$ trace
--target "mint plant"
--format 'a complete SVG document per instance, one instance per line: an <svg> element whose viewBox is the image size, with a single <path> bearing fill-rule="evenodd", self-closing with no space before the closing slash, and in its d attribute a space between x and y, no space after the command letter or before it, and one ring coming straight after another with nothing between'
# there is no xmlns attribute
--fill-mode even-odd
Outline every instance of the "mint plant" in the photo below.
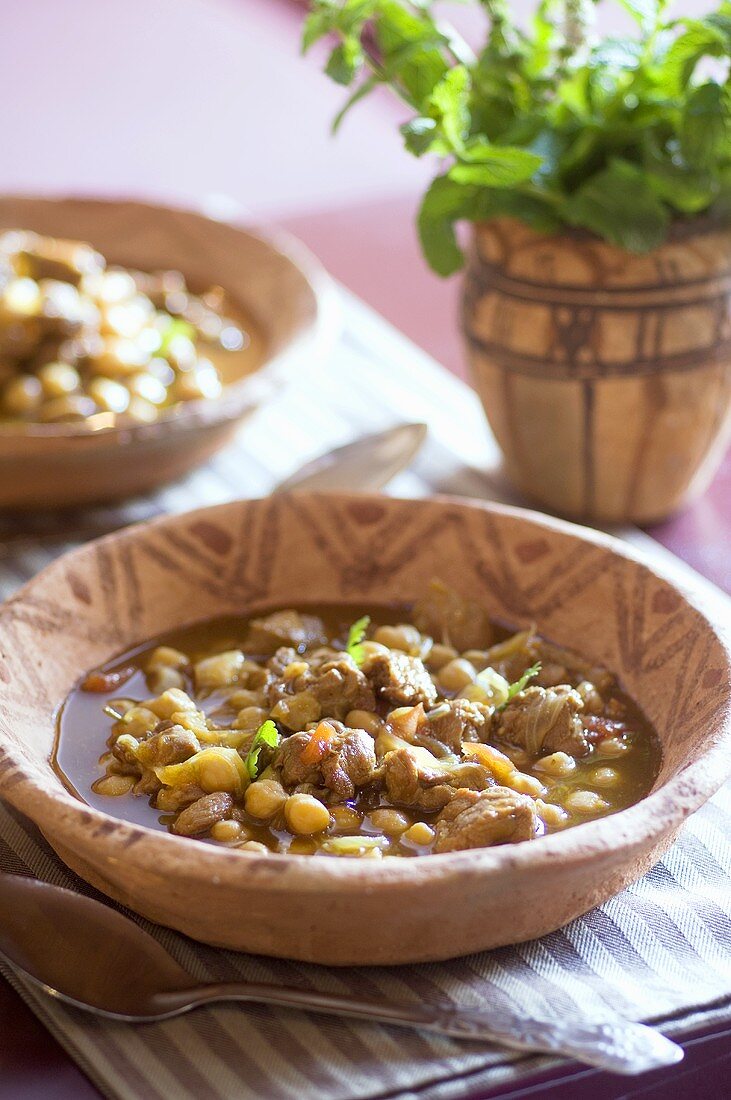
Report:
<svg viewBox="0 0 731 1100"><path fill-rule="evenodd" d="M432 0L314 0L303 31L303 51L325 37L333 42L325 70L332 79L352 90L333 125L336 130L350 108L379 85L387 85L404 103L410 115L401 127L406 149L415 156L435 155L441 165L421 204L417 225L426 259L438 274L449 275L464 263L455 234L455 223L511 216L547 232L578 226L628 250L645 253L664 242L673 221L709 213L724 220L731 212L731 0L721 0L713 12L703 17L669 17L666 0L616 0L634 19L636 35L600 40L592 31L593 0L542 0L528 29L520 29L511 17L509 0L468 0L485 10L485 44L477 54L433 12Z"/></svg>

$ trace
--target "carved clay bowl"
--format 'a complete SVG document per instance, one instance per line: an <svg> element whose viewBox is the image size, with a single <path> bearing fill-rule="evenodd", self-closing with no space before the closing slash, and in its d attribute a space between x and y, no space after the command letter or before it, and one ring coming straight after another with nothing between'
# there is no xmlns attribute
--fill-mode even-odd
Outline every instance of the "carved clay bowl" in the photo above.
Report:
<svg viewBox="0 0 731 1100"><path fill-rule="evenodd" d="M173 480L207 459L229 440L241 421L270 396L296 363L322 354L336 330L333 285L317 261L300 244L282 233L251 231L190 211L140 202L87 199L0 196L0 228L28 228L48 235L89 241L112 263L147 271L179 269L193 288L221 285L255 326L262 344L255 369L228 379L219 400L183 403L155 423L90 430L81 424L0 425L0 507L24 508L58 507L118 499L146 491Z"/></svg>
<svg viewBox="0 0 731 1100"><path fill-rule="evenodd" d="M602 534L532 513L483 503L303 494L232 503L136 526L79 548L48 567L0 609L0 795L36 822L64 862L94 886L143 915L202 941L240 950L330 964L397 964L445 958L541 936L600 903L643 874L669 846L684 820L713 794L731 772L731 642L717 610L675 586L625 546ZM535 621L546 635L613 669L657 728L665 751L662 769L651 795L624 812L531 842L420 858L376 861L298 856L251 856L127 823L91 809L65 790L49 764L56 711L80 674L150 636L199 619L302 601L409 602L435 574L444 576L497 617L520 627Z"/></svg>

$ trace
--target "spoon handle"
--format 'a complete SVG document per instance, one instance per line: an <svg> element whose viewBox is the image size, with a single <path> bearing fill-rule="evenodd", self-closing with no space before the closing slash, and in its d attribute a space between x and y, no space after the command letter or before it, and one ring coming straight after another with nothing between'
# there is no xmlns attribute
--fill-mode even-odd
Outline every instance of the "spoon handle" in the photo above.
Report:
<svg viewBox="0 0 731 1100"><path fill-rule="evenodd" d="M170 1015L213 1001L232 1000L262 1003L427 1030L461 1039L494 1042L520 1051L558 1055L616 1073L631 1075L674 1064L683 1058L683 1049L655 1029L616 1017L612 1020L593 1022L578 1017L556 1016L551 1018L530 1017L503 1007L478 1008L445 1002L438 1004L381 1002L292 987L279 987L258 983L227 983L206 985L193 989L155 995L155 1007L161 1014Z"/></svg>

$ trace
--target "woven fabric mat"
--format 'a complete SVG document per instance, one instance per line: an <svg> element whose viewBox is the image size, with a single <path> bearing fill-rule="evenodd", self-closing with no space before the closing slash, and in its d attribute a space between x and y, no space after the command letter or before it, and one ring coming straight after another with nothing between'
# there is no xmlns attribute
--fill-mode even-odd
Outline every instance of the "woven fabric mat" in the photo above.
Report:
<svg viewBox="0 0 731 1100"><path fill-rule="evenodd" d="M328 969L211 949L138 919L196 978L222 980L245 978L362 994L382 993L394 998L443 998L489 1004L501 999L532 1013L599 1015L603 1010L661 1024L670 1035L731 1017L731 789L727 788L689 820L676 844L648 875L605 905L544 939L444 963L396 968ZM242 496L263 494L310 457L359 434L407 419L422 419L429 424L429 440L410 471L396 479L390 490L406 497L442 492L512 501L498 471L497 454L475 396L354 299L344 295L344 326L334 353L324 363L302 363L292 383L244 426L236 442L187 480L149 498L125 505L58 516L6 517L0 522L0 598L4 598L55 556L79 542L133 521ZM105 1095L123 1100L239 1100L264 1096L269 1100L379 1100L451 1100L520 1079L552 1064L548 1058L522 1058L505 1051L396 1028L261 1007L234 1005L209 1007L177 1020L137 1027L94 1018L54 1002L2 965L0 970ZM35 876L94 896L94 892L63 866L32 825L0 805L0 869ZM650 539L635 531L622 531L688 583L703 583Z"/></svg>

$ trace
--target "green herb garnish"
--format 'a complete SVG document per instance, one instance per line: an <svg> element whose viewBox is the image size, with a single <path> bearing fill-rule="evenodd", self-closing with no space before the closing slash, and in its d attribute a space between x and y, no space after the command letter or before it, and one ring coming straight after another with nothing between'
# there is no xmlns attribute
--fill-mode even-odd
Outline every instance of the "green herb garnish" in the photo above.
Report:
<svg viewBox="0 0 731 1100"><path fill-rule="evenodd" d="M529 681L537 675L541 670L541 663L539 661L526 670L518 680L510 684L508 688L508 696L507 703L511 700L525 688Z"/></svg>
<svg viewBox="0 0 731 1100"><path fill-rule="evenodd" d="M366 615L359 619L350 627L347 640L346 651L356 665L360 667L363 661L365 656L362 644L371 621L369 616Z"/></svg>
<svg viewBox="0 0 731 1100"><path fill-rule="evenodd" d="M259 757L262 749L265 745L276 749L280 739L276 724L271 720L267 720L260 726L255 735L244 761L249 775L252 780L256 780L259 773Z"/></svg>
<svg viewBox="0 0 731 1100"><path fill-rule="evenodd" d="M405 105L411 116L401 128L407 151L414 156L433 155L443 166L424 196L418 222L422 246L432 269L445 276L461 267L464 259L455 235L455 223L512 216L542 231L578 226L633 252L647 252L666 240L672 221L710 212L728 217L731 209L731 86L727 74L731 49L731 0L715 0L713 12L668 18L666 0L616 0L635 22L634 33L603 39L592 27L594 4L580 0L537 0L532 20L525 29L516 23L509 0L470 0L489 20L476 53L432 8L432 0L313 0L301 40L304 51L321 38L335 37L325 72L350 92L335 126L352 106L380 85L387 85Z"/></svg>
<svg viewBox="0 0 731 1100"><path fill-rule="evenodd" d="M189 340L194 341L196 337L196 330L193 325L181 318L170 316L168 324L162 333L160 346L157 352L158 355L165 357L170 353L172 344L175 339L182 337Z"/></svg>

